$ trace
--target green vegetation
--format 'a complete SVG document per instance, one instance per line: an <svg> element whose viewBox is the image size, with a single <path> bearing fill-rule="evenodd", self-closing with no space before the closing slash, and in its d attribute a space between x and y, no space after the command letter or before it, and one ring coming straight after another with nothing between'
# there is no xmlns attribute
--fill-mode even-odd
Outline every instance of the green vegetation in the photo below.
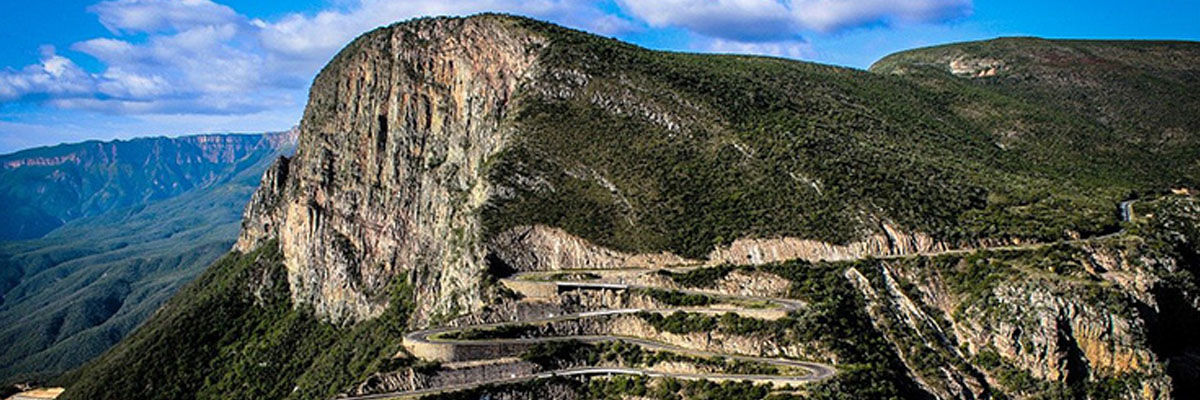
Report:
<svg viewBox="0 0 1200 400"><path fill-rule="evenodd" d="M684 307L692 307L705 306L717 303L718 300L710 296L702 294L686 293L675 291L671 291L651 288L642 290L645 293L657 301L666 305Z"/></svg>
<svg viewBox="0 0 1200 400"><path fill-rule="evenodd" d="M222 183L239 172L277 152L261 134L249 135L206 135L207 141L196 136L176 138L158 137L139 138L125 141L92 141L35 148L0 156L0 198L0 204L7 205L0 209L0 240L35 239L70 221L129 207L141 206L180 195L192 190ZM220 145L222 149L205 148ZM19 167L9 167L10 162Z"/></svg>
<svg viewBox="0 0 1200 400"><path fill-rule="evenodd" d="M711 288L720 280L726 277L735 267L728 265L720 265L722 266L696 268L682 273L676 273L666 270L659 270L657 273L672 279L675 283L685 287L694 288Z"/></svg>
<svg viewBox="0 0 1200 400"><path fill-rule="evenodd" d="M976 355L975 364L987 370L1010 395L1018 395L1024 398L1032 398L1052 400L1066 400L1083 398L1101 400L1115 400L1124 398L1131 390L1138 391L1144 377L1134 374L1124 374L1118 377L1109 377L1096 380L1081 380L1070 384L1048 381L1034 377L1030 373L1011 364L993 350L987 349ZM1010 398L1004 394L998 394L998 398L1003 399Z"/></svg>
<svg viewBox="0 0 1200 400"><path fill-rule="evenodd" d="M0 383L29 380L43 380L76 367L102 353L138 326L179 289L230 249L237 235L241 214L263 172L279 152L263 152L252 154L238 165L225 165L226 170L188 178L194 181L178 183L194 189L167 199L145 199L137 205L73 220L42 238L0 243L0 337ZM120 149L143 141L115 143ZM197 187L204 178L215 182ZM71 150L78 145L62 145Z"/></svg>
<svg viewBox="0 0 1200 400"><path fill-rule="evenodd" d="M1128 226L1129 232L1139 239L1112 244L1125 251L1128 264L1152 269L1162 281L1152 290L1159 306L1152 314L1148 307L1138 307L1139 312L1150 313L1147 326L1150 347L1165 364L1167 374L1173 378L1172 395L1181 398L1200 398L1200 343L1196 339L1194 327L1200 326L1200 312L1193 306L1199 301L1196 294L1200 292L1200 207L1200 200L1193 196L1169 196L1155 201L1137 204L1137 212L1154 216L1150 218L1140 218Z"/></svg>
<svg viewBox="0 0 1200 400"><path fill-rule="evenodd" d="M978 42L961 43L902 52L883 58L870 69L880 73L902 73L937 93L947 95L957 104L956 112L977 124L981 130L998 135L1007 147L1037 157L1038 161L1083 166L1092 171L1102 171L1097 180L1123 180L1139 176L1147 180L1143 189L1168 184L1196 187L1200 169L1194 162L1200 142L1176 134L1196 132L1200 125L1200 98L1195 89L1200 82L1191 66L1200 60L1200 45L1194 42L1045 40L1034 38L1008 38ZM948 73L951 60L997 60L1000 66L995 77L969 79L955 77ZM995 103L1009 106L1001 109L985 109Z"/></svg>
<svg viewBox="0 0 1200 400"><path fill-rule="evenodd" d="M677 311L666 316L656 313L643 311L636 314L641 318L647 322L657 330L677 334L683 334L697 332L709 332L715 330L718 326L719 318L705 314Z"/></svg>
<svg viewBox="0 0 1200 400"><path fill-rule="evenodd" d="M637 315L658 330L678 334L715 331L735 335L742 335L761 334L787 341L790 331L799 330L798 321L790 316L776 320L766 320L755 318L743 317L735 313L729 312L716 316L706 314L677 311L666 316L657 313L647 312L641 312Z"/></svg>
<svg viewBox="0 0 1200 400"><path fill-rule="evenodd" d="M273 398L329 398L384 367L395 367L391 357L399 351L413 297L410 289L401 281L395 285L389 309L378 318L349 327L340 327L319 321L307 309L292 307L279 251L274 243L267 243L251 254L231 254L221 259L125 340L83 368L60 380L71 385L62 399L80 399Z"/></svg>
<svg viewBox="0 0 1200 400"><path fill-rule="evenodd" d="M1027 96L986 80L970 81L938 71L937 80L915 73L901 76L852 70L771 58L657 52L533 21L517 20L512 23L548 36L552 41L542 56L548 71L571 70L589 75L583 86L550 72L536 79L538 85L572 93L563 99L527 92L512 119L522 134L491 164L490 179L515 194L492 201L483 217L492 233L517 225L540 223L560 227L591 241L624 250L648 252L667 250L690 257L702 257L714 247L742 237L792 236L842 243L860 238L863 231L879 231L881 221L955 242L991 237L1047 241L1117 230L1116 202L1134 194L1165 190L1169 185L1196 185L1200 170L1192 163L1200 142L1182 133L1196 131L1200 113L1175 112L1161 123L1143 118L1136 137L1113 131L1102 124L1103 116L1055 104L1062 98ZM1149 82L1158 74L1171 79L1150 86L1120 83L1129 96L1107 97L1114 104L1151 95L1160 100L1195 99L1200 82L1181 78L1181 70L1156 68L1144 70L1121 69L1112 74L1099 74L1097 87L1131 78ZM1172 55L1198 58L1196 46L1181 45ZM1178 146L1157 146L1149 151L1141 142L1174 141ZM1073 96L1079 86L1053 86L1057 93ZM1146 138L1174 127L1180 135ZM1021 52L1020 45L1004 51Z"/></svg>
<svg viewBox="0 0 1200 400"><path fill-rule="evenodd" d="M905 372L906 368L897 356L892 345L875 327L866 312L864 301L843 275L846 269L852 267L862 268L875 261L824 263L809 263L800 260L757 267L791 280L790 297L807 301L807 306L791 314L795 325L803 328L790 331L794 343L815 343L838 356L840 372L832 379L807 386L804 398L817 399L861 399L924 398L928 396Z"/></svg>
<svg viewBox="0 0 1200 400"><path fill-rule="evenodd" d="M890 57L868 72L772 58L657 52L527 19L485 16L548 38L535 75L521 84L499 128L512 132L503 150L483 166L495 193L479 214L486 239L512 227L537 223L560 228L600 245L629 252L669 252L696 259L739 238L794 237L846 244L891 225L905 232L922 232L951 244L978 244L982 238L1048 242L1113 233L1124 225L1131 237L1109 238L1133 264L1154 271L1153 307L1093 276L1075 243L1027 251L999 251L893 261L911 275L935 274L959 309L934 320L1007 317L996 288L1014 284L1045 291L1047 296L1100 304L1118 317L1144 312L1149 346L1172 377L1176 398L1198 397L1200 347L1188 328L1200 325L1196 299L1200 209L1190 200L1147 201L1140 211L1172 218L1120 224L1115 204L1128 198L1151 197L1175 186L1199 187L1200 84L1192 67L1200 54L1196 44L1006 40L926 49ZM379 318L344 327L328 325L290 302L277 248L270 245L252 254L229 254L122 343L62 382L75 383L63 398L329 398L375 371L407 367L435 369L396 358L414 294L398 281L389 311ZM808 303L777 322L727 315L639 313L639 317L661 331L765 335L835 361L842 370L834 378L804 387L798 396L811 399L886 399L931 397L911 377L935 375L938 367L967 361L949 357L944 346L894 334L893 318L871 318L864 298L844 276L849 267L863 272L872 286L880 285L880 259L849 262L789 262L753 267L792 280L788 296ZM512 390L537 393L564 388L597 400L631 395L662 399L768 397L765 385L619 377L588 381L555 379L438 395L443 398L479 398L490 391ZM1103 398L1128 391L1140 377L1122 376L1060 384L1041 381L985 351L972 359L1015 395ZM585 346L569 343L536 347L525 358L546 366L572 359L646 363L660 357L620 344ZM738 267L726 266L663 275L683 287L711 287ZM994 77L962 78L946 71L958 57L1001 60ZM450 338L520 337L542 327L525 324L449 333ZM701 304L712 298L652 292L667 304ZM42 215L22 209L18 215L37 224ZM901 291L917 293L901 279ZM4 269L2 279L21 279Z"/></svg>
<svg viewBox="0 0 1200 400"><path fill-rule="evenodd" d="M542 281L573 281L596 280L601 278L601 276L597 274L589 272L559 272L550 275L539 277L532 277L531 279Z"/></svg>
<svg viewBox="0 0 1200 400"><path fill-rule="evenodd" d="M635 397L662 400L697 399L720 400L760 399L768 398L771 389L769 385L730 381L719 383L714 382L671 379L659 379L652 382L644 377L617 376L610 379L597 379L589 381L582 397L591 400L622 400L631 396Z"/></svg>
<svg viewBox="0 0 1200 400"><path fill-rule="evenodd" d="M593 344L572 340L540 343L522 354L522 360L536 363L545 370L560 369L578 365L599 365L603 364L642 368L653 367L664 362L681 362L714 369L723 373L738 374L755 374L772 375L781 373L778 367L769 364L745 361L720 357L712 358L692 356L664 351L649 351L637 345L618 340Z"/></svg>
<svg viewBox="0 0 1200 400"><path fill-rule="evenodd" d="M578 380L564 377L551 377L553 378L533 380L502 385L485 385L466 390L435 394L421 397L422 400L477 400L491 397L497 393L504 393L517 394L521 397L512 397L536 399L551 398L564 392L579 392L583 386Z"/></svg>
<svg viewBox="0 0 1200 400"><path fill-rule="evenodd" d="M438 335L438 338L454 340L475 340L501 338L519 338L524 337L537 332L537 327L530 324L510 324L486 328L472 328L464 330L446 332Z"/></svg>

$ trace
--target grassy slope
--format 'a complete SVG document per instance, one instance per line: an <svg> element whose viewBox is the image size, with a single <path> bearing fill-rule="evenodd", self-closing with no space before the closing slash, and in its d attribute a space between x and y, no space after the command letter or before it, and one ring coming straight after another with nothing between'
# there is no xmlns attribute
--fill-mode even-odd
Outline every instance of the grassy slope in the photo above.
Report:
<svg viewBox="0 0 1200 400"><path fill-rule="evenodd" d="M4 292L0 310L0 379L7 381L42 378L59 374L78 366L103 352L135 328L185 283L191 280L230 248L237 234L241 212L275 153L265 153L228 167L237 174L222 178L215 185L190 191L174 198L111 211L97 216L75 220L40 239L0 243L0 263L5 271L13 274L12 288Z"/></svg>
<svg viewBox="0 0 1200 400"><path fill-rule="evenodd" d="M368 373L378 369L400 350L401 336L405 328L412 294L403 283L394 288L392 307L379 318L350 327L339 328L318 321L307 309L292 307L280 252L273 242L249 254L232 253L222 258L173 298L138 330L93 363L60 379L64 382L76 381L62 399L299 398L329 398L350 385L365 379Z"/></svg>
<svg viewBox="0 0 1200 400"><path fill-rule="evenodd" d="M1194 134L1200 127L1200 43L1153 41L1082 41L1006 38L987 41L963 43L907 51L888 56L871 67L872 72L903 75L940 95L954 99L954 111L1014 150L1030 153L1056 167L1064 168L1076 163L1129 181L1151 176L1151 182L1196 186L1200 169L1195 157L1200 148ZM995 76L979 78L956 77L949 73L949 64L955 60L996 60L1002 65ZM994 108L999 103L1009 107Z"/></svg>
<svg viewBox="0 0 1200 400"><path fill-rule="evenodd" d="M695 257L742 236L794 236L838 242L854 240L888 222L950 240L1007 237L1052 241L1073 233L1092 234L1116 229L1115 203L1133 193L1198 181L1196 169L1178 169L1180 162L1142 152L1145 148L1069 109L1050 105L1057 99L1019 96L952 80L937 86L920 80L773 58L655 52L607 39L533 22L524 23L554 39L546 55L550 71L538 81L542 87L571 89L565 99L528 90L512 120L519 132L515 144L492 165L491 177L517 194L493 202L484 217L492 232L533 221L559 226L599 243L627 250L668 250ZM992 128L1006 124L1028 127L1030 139L1016 146L1001 142ZM1194 149L1199 141L1191 135L1180 135L1178 148ZM582 86L570 83L572 75L563 71L580 71L589 77ZM1200 83L1184 80L1185 87L1200 93ZM1200 116L1175 116L1193 125ZM995 110L984 119L969 111ZM1181 162L1195 164L1194 156Z"/></svg>

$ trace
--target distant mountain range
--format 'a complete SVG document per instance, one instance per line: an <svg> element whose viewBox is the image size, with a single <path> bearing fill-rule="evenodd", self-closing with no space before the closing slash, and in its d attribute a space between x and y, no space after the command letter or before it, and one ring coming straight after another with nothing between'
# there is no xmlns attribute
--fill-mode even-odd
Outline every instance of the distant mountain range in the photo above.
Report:
<svg viewBox="0 0 1200 400"><path fill-rule="evenodd" d="M157 137L105 142L91 141L30 149L0 156L0 202L7 205L0 212L0 240L27 239L38 238L71 221L121 208L142 205L180 195L197 188L211 187L230 178L272 152L291 137L286 133L259 135L219 134L190 136L177 138Z"/></svg>
<svg viewBox="0 0 1200 400"><path fill-rule="evenodd" d="M0 157L0 197L6 206L0 212L0 238L21 240L0 241L0 378L6 381L57 374L74 367L104 351L147 318L158 306L230 247L237 236L239 216L265 169L273 160L294 150L296 131L261 134L212 134L173 138L159 137L105 142L93 141L25 150Z"/></svg>

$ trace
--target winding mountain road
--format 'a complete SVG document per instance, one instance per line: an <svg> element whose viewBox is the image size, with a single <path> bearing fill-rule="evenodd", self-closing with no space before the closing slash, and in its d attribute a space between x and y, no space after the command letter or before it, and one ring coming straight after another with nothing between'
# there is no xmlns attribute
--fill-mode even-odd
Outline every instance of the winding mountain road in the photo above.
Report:
<svg viewBox="0 0 1200 400"><path fill-rule="evenodd" d="M410 332L405 338L406 347L425 345L446 346L513 346L518 349L530 344L569 341L592 343L619 341L640 346L645 349L663 351L700 357L720 357L733 360L760 363L808 371L801 375L771 375L669 372L640 368L588 366L510 376L505 378L432 388L350 397L345 399L360 400L412 397L462 390L490 384L500 384L563 376L629 375L697 380L704 379L722 381L728 380L783 384L800 384L827 379L836 373L835 367L825 364L787 359L728 354L685 348L645 338L614 335L583 335L523 338L494 338L474 340L445 338L447 334L472 330L483 330L505 326L540 324L569 320L646 312L667 314L679 311L693 313L758 312L775 310L785 312L805 306L803 302L789 299L726 294L715 291L661 288L645 285L603 282L569 281L539 281L537 277L563 271L518 273L505 281L522 281L527 284L552 285L558 290L628 290L651 289L669 290L686 294L699 294L721 299L723 307L694 307L632 308L597 310L561 315L551 315L543 318L457 327L443 327ZM750 301L769 304L773 308L736 306L730 302ZM690 267L668 268L668 270L684 271L694 269ZM656 271L655 270L621 270L626 273Z"/></svg>
<svg viewBox="0 0 1200 400"><path fill-rule="evenodd" d="M697 380L728 380L780 384L802 384L827 379L836 374L836 368L825 364L779 358L759 357L711 352L681 347L645 338L614 335L587 335L519 338L455 339L443 337L451 333L508 326L541 324L567 320L649 312L666 314L678 311L693 313L762 312L762 307L739 307L726 301L721 308L711 307L631 308L589 311L534 319L457 327L442 327L411 332L405 336L405 345L473 346L486 345L494 346L523 345L574 340L589 343L619 341L637 345L647 349L704 357L716 357L795 368L809 371L803 375L774 375L668 372L639 368L590 366L514 375L504 378L431 388L348 397L342 398L348 400L366 400L414 397L469 389L485 385L507 384L537 379L566 376L626 375ZM538 280L561 272L583 272L583 270L525 272L517 274L504 281L523 281L529 284L554 285L556 290L634 290L655 289L710 296L716 298L770 303L785 312L804 307L804 302L790 299L729 294L715 291L657 287L648 285L592 281ZM955 249L938 252L875 257L880 258L897 258L967 253L982 250L1026 250L1052 245L1060 242L1020 244L1019 245ZM685 273L698 267L690 266L669 268L608 270L587 272L605 272L642 273L660 270ZM1135 200L1120 202L1118 207L1121 220L1127 222L1133 219L1132 205ZM1112 237L1121 234L1124 230L1096 237L1064 241L1069 244Z"/></svg>

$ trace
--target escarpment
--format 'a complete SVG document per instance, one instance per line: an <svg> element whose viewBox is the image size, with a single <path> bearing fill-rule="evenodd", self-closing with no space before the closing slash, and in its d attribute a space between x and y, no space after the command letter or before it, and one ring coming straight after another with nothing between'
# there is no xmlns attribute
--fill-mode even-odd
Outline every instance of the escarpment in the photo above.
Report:
<svg viewBox="0 0 1200 400"><path fill-rule="evenodd" d="M386 308L387 286L399 275L413 270L424 316L480 307L479 276L485 267L478 212L491 189L484 175L486 161L503 148L512 133L502 124L515 103L518 86L536 67L536 55L544 39L512 26L511 22L495 16L466 19L435 19L395 25L368 33L351 43L316 77L302 123L298 149L294 158L280 161L264 178L264 184L249 206L237 250L248 251L267 239L278 236L294 302L311 305L318 314L342 322L374 317Z"/></svg>
<svg viewBox="0 0 1200 400"><path fill-rule="evenodd" d="M742 214L755 212L758 201L711 205L726 194L708 193L699 201L685 201L696 188L726 184L704 176L704 169L730 169L737 174L719 179L740 179L744 176L823 176L804 171L815 166L787 165L801 173L778 175L762 161L729 159L731 154L755 158L755 146L724 136L737 123L688 81L658 82L664 67L648 58L655 53L518 18L486 15L463 19L426 19L402 23L365 34L342 51L315 79L301 126L297 154L272 166L248 207L236 251L249 252L265 241L277 237L287 268L292 298L297 305L311 305L318 315L333 321L356 322L379 315L387 306L388 287L398 279L412 279L420 301L417 325L479 310L485 305L484 275L490 267L541 269L648 267L697 262L703 257L714 263L763 263L798 258L817 260L907 254L945 249L947 245L926 235L905 233L891 225L848 223L828 233L828 221L806 220L800 229L779 221L757 221ZM812 182L759 196L773 208L791 213L835 204L849 211L867 206L837 200L854 194L815 190ZM636 128L615 139L606 131L612 122ZM675 164L733 164L681 171ZM822 99L820 107L836 110L843 98ZM708 214L718 215L726 226L709 227ZM625 68L599 68L608 62L629 63ZM665 207L685 207L683 214L659 210ZM658 160L661 154L677 154L680 159ZM615 164L617 154L631 160ZM703 228L698 232L681 230L688 226Z"/></svg>

